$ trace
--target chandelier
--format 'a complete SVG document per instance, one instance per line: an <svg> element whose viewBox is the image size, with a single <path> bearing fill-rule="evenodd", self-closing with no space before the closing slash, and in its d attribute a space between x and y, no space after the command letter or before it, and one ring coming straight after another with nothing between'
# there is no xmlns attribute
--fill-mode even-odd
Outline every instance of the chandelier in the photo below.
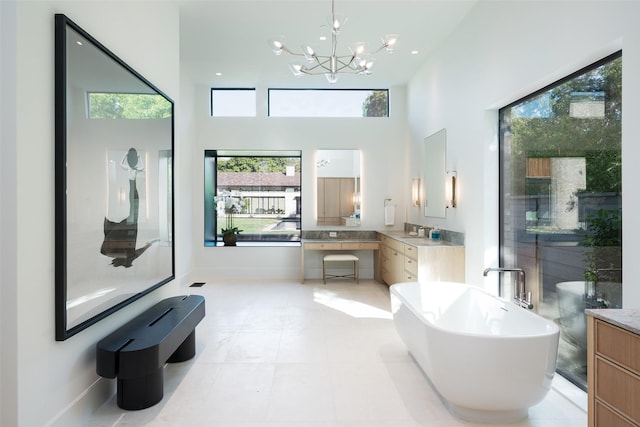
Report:
<svg viewBox="0 0 640 427"><path fill-rule="evenodd" d="M294 52L287 47L283 37L277 37L269 40L275 55L281 55L283 51L291 55L304 58L304 61L288 64L293 76L314 75L324 74L329 83L336 83L339 74L369 75L374 62L371 56L385 49L392 54L398 37L396 34L388 34L383 37L381 46L371 53L365 51L365 43L354 43L350 45L351 54L337 55L337 38L341 28L348 19L335 15L334 0L331 1L331 52L327 55L322 55L316 52L309 44L302 47L302 52Z"/></svg>

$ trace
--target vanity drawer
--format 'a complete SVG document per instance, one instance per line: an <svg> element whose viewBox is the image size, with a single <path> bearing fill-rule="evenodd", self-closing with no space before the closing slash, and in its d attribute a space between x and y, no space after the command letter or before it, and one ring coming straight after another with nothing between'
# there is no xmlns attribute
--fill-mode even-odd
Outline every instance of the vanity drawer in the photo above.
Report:
<svg viewBox="0 0 640 427"><path fill-rule="evenodd" d="M404 268L406 272L411 274L415 278L417 278L418 270L418 262L414 259L406 257L405 256L404 264Z"/></svg>
<svg viewBox="0 0 640 427"><path fill-rule="evenodd" d="M418 258L418 247L407 244L404 244L404 252L405 256L410 257L417 261Z"/></svg>
<svg viewBox="0 0 640 427"><path fill-rule="evenodd" d="M597 401L595 407L595 417L597 425L601 426L614 427L635 427L635 425L631 423L621 416L614 412L605 405Z"/></svg>
<svg viewBox="0 0 640 427"><path fill-rule="evenodd" d="M640 377L629 372L611 363L605 359L596 356L595 361L595 391L596 399L602 401L618 410L636 423L640 423Z"/></svg>
<svg viewBox="0 0 640 427"><path fill-rule="evenodd" d="M379 243L375 242L350 242L348 243L342 243L342 248L340 249L351 250L378 250L379 248Z"/></svg>
<svg viewBox="0 0 640 427"><path fill-rule="evenodd" d="M384 244L388 246L401 253L405 252L404 251L404 243L401 242L397 240L384 236L383 239L383 244Z"/></svg>
<svg viewBox="0 0 640 427"><path fill-rule="evenodd" d="M596 347L595 352L631 370L640 376L640 336L635 335L613 325L600 321L596 321Z"/></svg>
<svg viewBox="0 0 640 427"><path fill-rule="evenodd" d="M404 274L403 281L412 282L417 281L418 279L417 274L414 274L405 270Z"/></svg>
<svg viewBox="0 0 640 427"><path fill-rule="evenodd" d="M305 249L316 250L338 250L342 249L342 244L338 242L332 242L324 243L318 242L314 242L312 243L305 243Z"/></svg>
<svg viewBox="0 0 640 427"><path fill-rule="evenodd" d="M396 258L401 254L396 250L388 246L382 246L382 252L383 256L389 259Z"/></svg>

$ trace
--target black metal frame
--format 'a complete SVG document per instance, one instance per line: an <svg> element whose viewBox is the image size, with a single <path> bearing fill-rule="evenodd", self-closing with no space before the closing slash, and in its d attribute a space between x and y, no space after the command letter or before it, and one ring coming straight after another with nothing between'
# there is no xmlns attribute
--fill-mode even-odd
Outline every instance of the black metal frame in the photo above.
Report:
<svg viewBox="0 0 640 427"><path fill-rule="evenodd" d="M66 167L67 155L67 101L66 97L67 83L67 28L71 28L87 40L108 57L165 99L171 104L171 151L174 151L175 132L174 128L175 106L174 101L156 87L66 16L62 14L55 14L55 21L55 133L55 147L54 151L55 171L55 241L54 245L55 255L55 340L60 341L65 340L117 311L175 278L175 246L171 244L171 274L157 283L152 283L144 290L114 305L70 328L67 321L67 239L67 171ZM171 183L171 230L175 231L174 208L174 181L172 176ZM174 155L171 159L172 170L174 163Z"/></svg>
<svg viewBox="0 0 640 427"><path fill-rule="evenodd" d="M504 144L500 127L502 123L503 111L534 97L566 82L576 77L622 56L622 50L618 51L603 58L572 73L563 78L541 88L536 91L513 102L499 109L498 124L499 146L499 213L498 217L499 223L499 267L505 267L504 232L504 214L503 210L505 194L505 178L502 165L505 157ZM586 387L576 381L570 376L565 376L566 379L578 387L586 391ZM499 280L503 280L502 275ZM558 372L563 373L559 369Z"/></svg>

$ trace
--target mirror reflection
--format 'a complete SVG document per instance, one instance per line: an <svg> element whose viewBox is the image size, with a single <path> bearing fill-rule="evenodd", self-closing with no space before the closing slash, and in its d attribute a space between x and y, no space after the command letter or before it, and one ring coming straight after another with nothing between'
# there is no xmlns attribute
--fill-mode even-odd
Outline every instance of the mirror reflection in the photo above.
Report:
<svg viewBox="0 0 640 427"><path fill-rule="evenodd" d="M361 219L361 154L359 150L341 149L343 150L318 150L316 154L317 184L317 225L328 226L359 226Z"/></svg>
<svg viewBox="0 0 640 427"><path fill-rule="evenodd" d="M425 160L424 185L424 215L427 217L437 217L444 218L446 215L446 208L447 204L446 197L446 130L443 129L425 138L425 151L426 155Z"/></svg>
<svg viewBox="0 0 640 427"><path fill-rule="evenodd" d="M173 278L173 102L89 35L63 15L56 15L56 210L61 213L56 219L56 339L63 340Z"/></svg>

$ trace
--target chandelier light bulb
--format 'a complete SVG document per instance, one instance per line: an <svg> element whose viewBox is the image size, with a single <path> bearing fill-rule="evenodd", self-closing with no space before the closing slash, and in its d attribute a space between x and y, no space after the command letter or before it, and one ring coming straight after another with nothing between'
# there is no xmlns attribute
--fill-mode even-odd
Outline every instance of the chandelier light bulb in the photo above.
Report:
<svg viewBox="0 0 640 427"><path fill-rule="evenodd" d="M366 44L361 42L355 42L357 43L352 43L350 47L351 51L355 57L360 57L365 51Z"/></svg>
<svg viewBox="0 0 640 427"><path fill-rule="evenodd" d="M295 77L299 77L303 75L304 74L302 70L303 70L303 66L299 64L289 64L289 67L292 73Z"/></svg>
<svg viewBox="0 0 640 427"><path fill-rule="evenodd" d="M314 50L311 46L307 45L302 47L303 53L308 63L313 63L316 61L316 54Z"/></svg>
<svg viewBox="0 0 640 427"><path fill-rule="evenodd" d="M272 50L276 56L280 56L282 53L285 47L284 46L284 39L280 37L276 38L274 38L269 41Z"/></svg>
<svg viewBox="0 0 640 427"><path fill-rule="evenodd" d="M383 42L386 48L386 49L389 53L393 53L393 52L395 48L395 44L397 43L398 35L394 34L389 34L384 37Z"/></svg>

